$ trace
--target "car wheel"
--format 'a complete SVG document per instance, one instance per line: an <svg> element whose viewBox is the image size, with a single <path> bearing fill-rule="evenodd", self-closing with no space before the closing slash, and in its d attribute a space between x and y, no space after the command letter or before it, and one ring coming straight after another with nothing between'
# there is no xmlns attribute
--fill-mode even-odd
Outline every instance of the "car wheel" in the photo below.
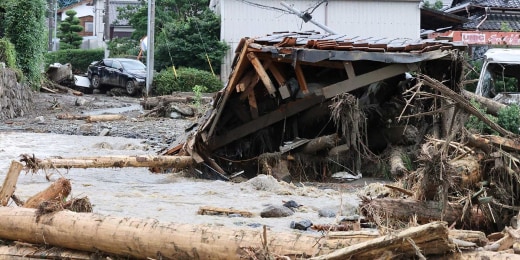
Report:
<svg viewBox="0 0 520 260"><path fill-rule="evenodd" d="M128 80L126 83L125 88L126 86L126 90L129 95L134 95L137 91L135 84L136 83L132 80Z"/></svg>
<svg viewBox="0 0 520 260"><path fill-rule="evenodd" d="M93 75L92 77L91 84L93 88L98 89L99 89L101 84L100 83L100 79L98 75Z"/></svg>

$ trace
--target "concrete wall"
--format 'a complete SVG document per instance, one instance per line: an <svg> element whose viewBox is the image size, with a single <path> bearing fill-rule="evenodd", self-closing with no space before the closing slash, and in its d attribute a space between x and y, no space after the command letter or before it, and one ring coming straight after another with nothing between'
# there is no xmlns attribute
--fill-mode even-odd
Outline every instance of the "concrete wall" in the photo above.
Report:
<svg viewBox="0 0 520 260"><path fill-rule="evenodd" d="M331 28L340 34L351 36L371 37L380 38L384 37L391 38L407 38L418 39L420 35L420 0L381 0L377 1L367 0L330 0L325 4L320 5L312 13L313 19ZM230 73L230 69L236 47L240 39L244 37L250 37L261 36L280 31L302 31L311 30L323 32L325 31L310 22L306 23L295 15L288 13L286 8L281 5L279 0L250 0L246 1L234 0L211 0L210 5L221 17L222 24L221 31L221 40L225 41L231 48L224 60L221 72L221 76L225 81ZM301 11L311 12L318 1L314 0L285 0L286 3Z"/></svg>

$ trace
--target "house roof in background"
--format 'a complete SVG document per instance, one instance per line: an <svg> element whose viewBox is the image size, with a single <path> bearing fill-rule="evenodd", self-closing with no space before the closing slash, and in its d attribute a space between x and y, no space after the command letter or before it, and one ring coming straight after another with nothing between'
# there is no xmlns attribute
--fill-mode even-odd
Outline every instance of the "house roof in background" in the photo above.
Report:
<svg viewBox="0 0 520 260"><path fill-rule="evenodd" d="M454 0L452 4L452 8L451 8L445 11L449 11L452 9L462 9L459 7L467 7L465 6L474 7L487 7L505 9L519 9L520 7L520 0Z"/></svg>
<svg viewBox="0 0 520 260"><path fill-rule="evenodd" d="M490 13L486 15L485 14L477 15L473 17L467 22L463 26L464 29L471 30L486 30L501 31L503 28L502 24L505 23L514 31L520 31L520 13Z"/></svg>
<svg viewBox="0 0 520 260"><path fill-rule="evenodd" d="M60 13L64 12L68 10L74 9L76 7L86 4L88 6L93 4L93 0L83 0L74 4L58 9L57 12Z"/></svg>
<svg viewBox="0 0 520 260"><path fill-rule="evenodd" d="M452 14L437 10L429 8L421 7L421 29L430 30L435 30L441 28L451 27L454 28L460 27L466 22L468 22L468 19L464 17Z"/></svg>

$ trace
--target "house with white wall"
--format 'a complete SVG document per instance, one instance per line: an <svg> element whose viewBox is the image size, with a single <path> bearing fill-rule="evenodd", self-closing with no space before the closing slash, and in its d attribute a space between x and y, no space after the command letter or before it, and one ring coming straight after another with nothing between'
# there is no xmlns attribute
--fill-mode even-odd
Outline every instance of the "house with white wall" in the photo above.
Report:
<svg viewBox="0 0 520 260"><path fill-rule="evenodd" d="M100 48L104 46L104 40L109 40L115 37L130 37L134 29L129 26L127 21L119 21L119 23L115 24L118 15L117 8L126 6L139 4L139 0L81 0L81 1L58 10L58 19L61 21L67 17L65 13L68 10L74 10L78 13L75 16L79 18L84 29L83 31L79 33L83 38L82 49L87 49ZM105 20L108 20L108 25L106 26ZM108 8L108 12L104 11ZM104 15L108 13L108 17Z"/></svg>
<svg viewBox="0 0 520 260"><path fill-rule="evenodd" d="M313 20L327 26L339 34L355 37L411 38L416 39L420 38L420 0L330 0L326 1L306 0L284 0L285 3L300 11L309 13ZM223 62L221 73L223 79L229 75L234 56L234 52L241 38L260 36L282 31L303 31L312 30L327 33L323 30L310 22L305 22L282 5L280 0L210 0L210 6L221 18L221 40L230 45L230 49Z"/></svg>

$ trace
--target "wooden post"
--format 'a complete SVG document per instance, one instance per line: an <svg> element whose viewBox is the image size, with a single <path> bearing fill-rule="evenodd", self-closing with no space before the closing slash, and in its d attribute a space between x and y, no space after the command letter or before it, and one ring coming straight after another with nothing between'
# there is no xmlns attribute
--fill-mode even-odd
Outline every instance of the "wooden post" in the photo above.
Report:
<svg viewBox="0 0 520 260"><path fill-rule="evenodd" d="M16 161L12 161L10 167L3 184L0 190L0 202L1 206L7 206L8 202L10 198L13 194L16 188L16 184L20 173L23 167L24 166L20 163Z"/></svg>
<svg viewBox="0 0 520 260"><path fill-rule="evenodd" d="M299 86L302 91L303 94L308 94L309 92L305 76L301 68L301 67L300 63L297 62L294 69L295 69L295 72Z"/></svg>

